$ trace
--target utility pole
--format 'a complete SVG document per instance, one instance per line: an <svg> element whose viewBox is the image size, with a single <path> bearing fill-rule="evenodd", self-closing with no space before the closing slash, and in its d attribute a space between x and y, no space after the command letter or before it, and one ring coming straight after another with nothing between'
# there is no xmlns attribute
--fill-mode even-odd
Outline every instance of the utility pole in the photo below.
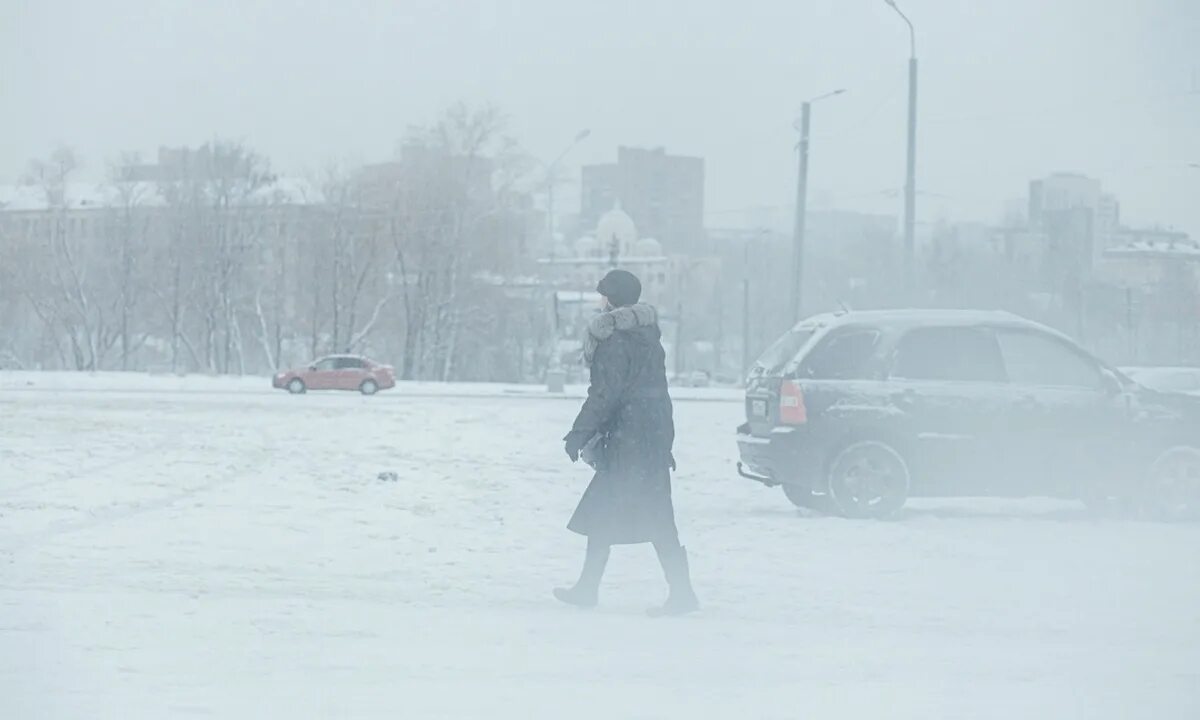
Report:
<svg viewBox="0 0 1200 720"><path fill-rule="evenodd" d="M916 173L917 101L918 65L916 52L915 29L912 23L898 6L895 0L883 0L892 7L908 26L910 33L910 55L909 62L907 144L907 157L905 193L904 244L904 273L905 291L910 301L915 290L914 270L915 266L915 219Z"/></svg>
<svg viewBox="0 0 1200 720"><path fill-rule="evenodd" d="M742 366L743 380L749 371L751 362L750 356L751 348L750 328L751 320L751 311L750 304L751 296L750 275L751 239L747 237L744 246L743 281L742 334L743 341Z"/></svg>
<svg viewBox="0 0 1200 720"><path fill-rule="evenodd" d="M549 254L552 259L556 252L556 238L554 196L555 192L556 178L551 175L548 179L547 188L547 231L549 239ZM551 168L550 172L553 173L556 168Z"/></svg>
<svg viewBox="0 0 1200 720"><path fill-rule="evenodd" d="M811 107L815 102L844 93L844 88L804 102L802 106L802 114L799 127L800 133L796 206L793 236L793 258L791 299L792 325L798 323L802 317L806 214L807 196L807 183L810 139Z"/></svg>
<svg viewBox="0 0 1200 720"><path fill-rule="evenodd" d="M1132 287L1125 287L1125 298L1126 324L1128 363L1134 365L1138 363L1136 337L1134 333L1134 328L1133 319L1134 315L1133 306L1133 291Z"/></svg>
<svg viewBox="0 0 1200 720"><path fill-rule="evenodd" d="M915 222L916 176L917 74L917 59L914 55L909 62L909 91L908 114L906 182L905 189L905 279L909 295L911 298L915 290Z"/></svg>
<svg viewBox="0 0 1200 720"><path fill-rule="evenodd" d="M675 339L675 374L677 378L683 375L685 367L685 362L683 344L684 331L683 327L684 323L684 306L681 299L677 303L677 308L676 312L677 316Z"/></svg>
<svg viewBox="0 0 1200 720"><path fill-rule="evenodd" d="M811 101L804 101L802 108L799 149L797 193L793 235L793 269L791 299L792 325L798 323L802 317L803 285L807 184L811 106Z"/></svg>
<svg viewBox="0 0 1200 720"><path fill-rule="evenodd" d="M716 336L714 344L713 371L714 376L723 373L723 367L725 319L724 285L718 276L715 289L716 323Z"/></svg>
<svg viewBox="0 0 1200 720"><path fill-rule="evenodd" d="M546 166L547 198L547 224L549 256L553 261L556 251L556 241L554 195L557 178L556 173L561 162L573 148L590 136L591 130L585 128L576 133L572 140L553 161ZM550 341L548 352L549 364L546 374L548 391L553 392L562 392L566 376L561 365L561 358L557 349L557 342L560 336L558 297L556 291L554 296L555 332Z"/></svg>

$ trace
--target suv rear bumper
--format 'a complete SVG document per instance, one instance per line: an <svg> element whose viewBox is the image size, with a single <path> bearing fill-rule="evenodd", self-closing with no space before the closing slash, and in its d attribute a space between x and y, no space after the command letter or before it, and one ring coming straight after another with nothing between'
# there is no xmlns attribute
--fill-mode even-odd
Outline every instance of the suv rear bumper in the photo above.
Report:
<svg viewBox="0 0 1200 720"><path fill-rule="evenodd" d="M739 475L771 487L786 484L799 484L812 487L821 474L820 452L806 441L804 429L795 427L780 427L773 429L768 437L762 437L752 434L748 425L742 425L736 432L740 458L738 465Z"/></svg>
<svg viewBox="0 0 1200 720"><path fill-rule="evenodd" d="M748 426L744 425L738 428L737 440L739 451L740 460L738 464L739 474L744 477L772 486L780 484L776 477L775 465L771 448L772 438L762 438L752 435L749 431Z"/></svg>

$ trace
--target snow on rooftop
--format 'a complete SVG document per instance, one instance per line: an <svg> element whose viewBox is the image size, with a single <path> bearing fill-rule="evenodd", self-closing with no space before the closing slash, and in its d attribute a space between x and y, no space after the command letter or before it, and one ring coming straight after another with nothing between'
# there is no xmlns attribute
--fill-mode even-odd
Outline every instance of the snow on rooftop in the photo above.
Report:
<svg viewBox="0 0 1200 720"><path fill-rule="evenodd" d="M166 204L162 185L152 182L140 181L133 183L91 183L75 182L67 183L63 189L63 203L67 210L82 211L123 206L126 202L143 207L160 207ZM323 197L319 190L303 178L279 177L250 194L250 204L312 205L322 202ZM0 212L43 212L55 205L45 187L32 184L0 185Z"/></svg>
<svg viewBox="0 0 1200 720"><path fill-rule="evenodd" d="M0 185L0 210L12 212L33 212L46 210L51 206L52 200L46 188L38 185ZM68 183L63 189L63 202L68 209L81 210L107 207L116 204L119 194L116 188L107 185L87 183Z"/></svg>
<svg viewBox="0 0 1200 720"><path fill-rule="evenodd" d="M1183 236L1179 239L1148 239L1139 240L1105 250L1103 254L1109 258L1131 257L1160 256L1190 259L1200 259L1200 243Z"/></svg>

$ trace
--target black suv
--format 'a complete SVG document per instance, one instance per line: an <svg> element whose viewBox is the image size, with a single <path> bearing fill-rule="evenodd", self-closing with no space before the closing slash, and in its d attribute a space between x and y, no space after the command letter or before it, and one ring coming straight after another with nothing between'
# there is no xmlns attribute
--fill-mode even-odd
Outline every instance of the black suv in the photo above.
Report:
<svg viewBox="0 0 1200 720"><path fill-rule="evenodd" d="M1200 398L1156 392L1137 385L1054 330L1003 312L912 311L846 312L810 318L786 333L761 357L748 380L746 399L747 422L738 429L739 474L770 486L781 485L792 503L854 517L884 517L897 511L912 496L1047 496L1076 498L1102 505L1131 505L1169 517L1194 516L1200 504Z"/></svg>

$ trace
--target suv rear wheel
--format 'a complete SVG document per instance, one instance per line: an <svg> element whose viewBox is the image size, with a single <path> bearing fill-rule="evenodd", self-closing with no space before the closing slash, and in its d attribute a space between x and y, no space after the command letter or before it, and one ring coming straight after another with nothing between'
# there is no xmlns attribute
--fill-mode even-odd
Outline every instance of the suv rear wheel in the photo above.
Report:
<svg viewBox="0 0 1200 720"><path fill-rule="evenodd" d="M836 508L833 508L828 495L821 495L814 493L807 486L800 484L785 484L781 487L789 501L798 508L813 510L824 513L836 512Z"/></svg>
<svg viewBox="0 0 1200 720"><path fill-rule="evenodd" d="M842 449L834 458L829 468L829 496L840 515L851 518L886 518L898 511L906 502L911 482L907 464L898 451L884 441L868 440L853 442Z"/></svg>
<svg viewBox="0 0 1200 720"><path fill-rule="evenodd" d="M1194 520L1200 517L1200 449L1188 446L1174 446L1161 453L1151 467L1145 495L1142 499L1144 506L1154 518L1166 520Z"/></svg>

